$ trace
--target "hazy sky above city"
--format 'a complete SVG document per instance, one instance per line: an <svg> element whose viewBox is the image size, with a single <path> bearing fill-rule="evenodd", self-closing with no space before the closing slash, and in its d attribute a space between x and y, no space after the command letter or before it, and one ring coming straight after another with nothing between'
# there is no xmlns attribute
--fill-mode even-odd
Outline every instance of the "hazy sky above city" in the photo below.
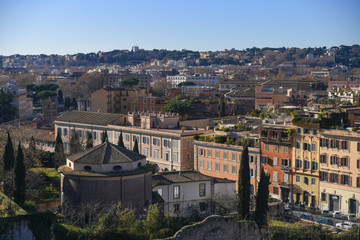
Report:
<svg viewBox="0 0 360 240"><path fill-rule="evenodd" d="M208 1L190 0L173 1L169 0L103 0L99 1L79 0L0 0L0 55L25 54L71 54L81 52L85 53L118 49L130 49L134 44L146 50L157 49L184 49L204 51L208 50L241 49L255 47L316 47L360 44L360 0L220 0Z"/></svg>

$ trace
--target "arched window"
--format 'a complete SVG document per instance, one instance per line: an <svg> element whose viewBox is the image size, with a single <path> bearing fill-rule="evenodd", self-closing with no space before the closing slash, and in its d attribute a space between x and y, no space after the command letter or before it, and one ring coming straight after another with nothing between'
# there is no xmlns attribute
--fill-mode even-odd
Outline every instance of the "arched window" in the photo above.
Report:
<svg viewBox="0 0 360 240"><path fill-rule="evenodd" d="M138 164L138 167L142 167L140 166L142 165L140 161Z"/></svg>
<svg viewBox="0 0 360 240"><path fill-rule="evenodd" d="M87 171L91 171L92 169L92 167L87 165L88 166L84 166L84 169Z"/></svg>
<svg viewBox="0 0 360 240"><path fill-rule="evenodd" d="M118 165L117 165L113 167L113 170L118 171L122 169L122 167Z"/></svg>

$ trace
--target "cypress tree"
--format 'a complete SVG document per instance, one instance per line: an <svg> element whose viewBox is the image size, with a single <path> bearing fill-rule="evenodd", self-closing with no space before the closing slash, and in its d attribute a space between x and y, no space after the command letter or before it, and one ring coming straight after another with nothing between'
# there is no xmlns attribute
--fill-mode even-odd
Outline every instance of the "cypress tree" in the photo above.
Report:
<svg viewBox="0 0 360 240"><path fill-rule="evenodd" d="M11 196L12 191L13 187L13 178L12 176L15 159L14 151L12 141L9 132L8 133L8 137L3 156L3 165L4 169L3 170L4 188L4 192L7 196Z"/></svg>
<svg viewBox="0 0 360 240"><path fill-rule="evenodd" d="M89 131L87 135L86 149L88 149L93 147L93 140L92 135Z"/></svg>
<svg viewBox="0 0 360 240"><path fill-rule="evenodd" d="M238 177L238 210L239 218L241 219L245 219L249 218L250 196L250 176L249 159L248 146L245 146L241 155L240 165Z"/></svg>
<svg viewBox="0 0 360 240"><path fill-rule="evenodd" d="M270 176L265 174L265 172L263 168L261 171L260 181L258 186L258 190L256 196L256 204L255 217L255 221L258 225L260 229L263 226L267 225L267 219L268 203L270 179Z"/></svg>
<svg viewBox="0 0 360 240"><path fill-rule="evenodd" d="M64 147L60 133L59 131L58 134L56 138L55 149L54 160L55 168L57 168L61 166L66 164L66 159L64 149Z"/></svg>
<svg viewBox="0 0 360 240"><path fill-rule="evenodd" d="M133 149L134 152L139 153L138 144L137 138L136 137Z"/></svg>
<svg viewBox="0 0 360 240"><path fill-rule="evenodd" d="M223 98L220 103L220 110L219 115L220 117L224 117L226 114L226 108L225 101Z"/></svg>
<svg viewBox="0 0 360 240"><path fill-rule="evenodd" d="M123 138L122 131L121 131L118 141L118 146L121 147L125 148L124 141L123 143Z"/></svg>
<svg viewBox="0 0 360 240"><path fill-rule="evenodd" d="M3 155L4 173L7 171L11 171L13 169L15 160L14 151L11 138L9 133L8 131L8 135L7 142L5 148L4 154Z"/></svg>
<svg viewBox="0 0 360 240"><path fill-rule="evenodd" d="M25 170L24 157L23 152L19 141L17 156L16 157L14 169L14 201L19 204L22 204L25 200L25 190L26 190L25 186L26 168Z"/></svg>
<svg viewBox="0 0 360 240"><path fill-rule="evenodd" d="M78 132L74 129L74 131L70 139L69 145L70 149L70 154L74 154L80 152L82 149L79 136Z"/></svg>
<svg viewBox="0 0 360 240"><path fill-rule="evenodd" d="M107 140L105 139L108 138L107 130L106 129L103 133L102 139L102 143L103 143Z"/></svg>

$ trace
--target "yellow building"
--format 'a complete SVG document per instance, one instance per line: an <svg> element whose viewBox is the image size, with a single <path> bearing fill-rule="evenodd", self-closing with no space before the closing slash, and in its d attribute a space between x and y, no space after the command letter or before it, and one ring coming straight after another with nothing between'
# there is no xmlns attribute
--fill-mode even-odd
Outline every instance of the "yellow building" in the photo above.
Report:
<svg viewBox="0 0 360 240"><path fill-rule="evenodd" d="M293 199L295 203L302 203L308 206L314 207L319 205L319 132L319 127L315 124L309 124L309 127L296 127L295 132L293 148L292 161L293 177Z"/></svg>

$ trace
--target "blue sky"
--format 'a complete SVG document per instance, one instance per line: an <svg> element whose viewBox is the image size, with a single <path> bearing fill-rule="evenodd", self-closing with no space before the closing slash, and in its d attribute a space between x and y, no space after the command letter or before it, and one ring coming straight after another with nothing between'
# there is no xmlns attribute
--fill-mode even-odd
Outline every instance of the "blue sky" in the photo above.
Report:
<svg viewBox="0 0 360 240"><path fill-rule="evenodd" d="M233 48L242 49L254 47L315 47L360 44L360 0L225 0L218 1L182 0L177 1L167 0L117 0L86 0L0 0L0 55L23 54L71 54L81 52L85 53L118 49L130 49L134 44L144 49L184 49L204 51L209 50L220 50Z"/></svg>

